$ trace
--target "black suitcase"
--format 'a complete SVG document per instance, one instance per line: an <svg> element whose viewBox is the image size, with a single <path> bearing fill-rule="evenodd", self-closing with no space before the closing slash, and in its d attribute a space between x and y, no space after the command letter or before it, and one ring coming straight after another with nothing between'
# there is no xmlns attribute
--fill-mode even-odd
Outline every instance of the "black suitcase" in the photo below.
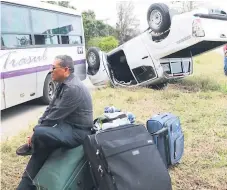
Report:
<svg viewBox="0 0 227 190"><path fill-rule="evenodd" d="M91 171L95 185L98 190L170 190L172 189L170 176L164 163L151 136L143 125L136 125L131 124L122 126L105 130L92 135L87 136L84 142L84 148L85 154L89 162Z"/></svg>

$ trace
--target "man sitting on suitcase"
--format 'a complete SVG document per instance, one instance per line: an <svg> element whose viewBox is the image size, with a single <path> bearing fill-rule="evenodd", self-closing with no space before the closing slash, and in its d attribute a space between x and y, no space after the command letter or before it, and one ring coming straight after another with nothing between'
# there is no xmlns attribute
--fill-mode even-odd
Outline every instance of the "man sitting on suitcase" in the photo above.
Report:
<svg viewBox="0 0 227 190"><path fill-rule="evenodd" d="M86 136L91 133L91 128L93 124L93 109L91 96L88 90L78 78L74 74L74 66L72 58L66 55L61 56L57 56L54 62L52 70L52 80L58 83L54 96L52 100L43 115L39 120L38 125L34 127L33 134L29 138L28 143L18 148L17 153L19 155L32 155L30 159L17 189L20 190L28 190L37 189L33 186L32 181L43 165L49 155L55 150L60 147L73 148L81 145Z"/></svg>

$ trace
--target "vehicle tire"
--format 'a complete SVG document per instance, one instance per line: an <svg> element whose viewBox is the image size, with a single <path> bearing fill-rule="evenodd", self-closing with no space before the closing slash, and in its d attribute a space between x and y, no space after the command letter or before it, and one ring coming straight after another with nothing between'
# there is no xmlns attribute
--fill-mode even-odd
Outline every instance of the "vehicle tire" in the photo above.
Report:
<svg viewBox="0 0 227 190"><path fill-rule="evenodd" d="M45 80L44 84L43 93L43 97L41 99L43 103L48 105L52 99L54 94L54 92L56 88L56 84L53 80L52 82L51 75L52 74L48 74Z"/></svg>
<svg viewBox="0 0 227 190"><path fill-rule="evenodd" d="M89 74L93 75L97 73L100 67L100 57L99 55L100 49L95 47L92 47L88 49L86 57L88 66L88 74Z"/></svg>
<svg viewBox="0 0 227 190"><path fill-rule="evenodd" d="M171 23L169 9L167 5L163 3L155 3L150 6L147 13L147 21L150 29L155 32L157 33L161 33L164 32L170 28Z"/></svg>

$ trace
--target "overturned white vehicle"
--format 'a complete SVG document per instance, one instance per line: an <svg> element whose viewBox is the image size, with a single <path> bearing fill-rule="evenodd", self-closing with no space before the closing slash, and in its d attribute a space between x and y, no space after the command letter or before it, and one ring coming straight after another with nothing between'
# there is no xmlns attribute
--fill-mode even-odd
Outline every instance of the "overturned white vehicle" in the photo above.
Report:
<svg viewBox="0 0 227 190"><path fill-rule="evenodd" d="M192 57L214 49L227 43L227 15L225 11L221 10L204 8L181 14L172 14L168 6L162 3L155 3L150 6L147 13L147 19L149 27L147 30L136 37L109 52L105 53L94 47L89 49L87 53L88 75L93 85L100 85L106 83L109 79L113 86L151 86L162 87L166 85L169 80L182 78L191 75L193 72L193 64Z"/></svg>

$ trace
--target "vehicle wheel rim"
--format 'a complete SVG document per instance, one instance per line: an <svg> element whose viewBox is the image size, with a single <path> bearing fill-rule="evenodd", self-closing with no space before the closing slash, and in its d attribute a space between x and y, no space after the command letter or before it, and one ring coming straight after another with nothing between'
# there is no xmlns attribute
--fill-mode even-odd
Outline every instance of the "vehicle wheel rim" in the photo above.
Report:
<svg viewBox="0 0 227 190"><path fill-rule="evenodd" d="M90 52L88 56L88 60L90 65L92 66L96 64L96 57L95 53L91 52Z"/></svg>
<svg viewBox="0 0 227 190"><path fill-rule="evenodd" d="M150 15L150 24L153 30L154 29L159 29L160 26L162 22L162 14L157 10L153 10Z"/></svg>
<svg viewBox="0 0 227 190"><path fill-rule="evenodd" d="M52 100L54 94L55 86L54 82L50 82L49 84L48 93L49 99Z"/></svg>

